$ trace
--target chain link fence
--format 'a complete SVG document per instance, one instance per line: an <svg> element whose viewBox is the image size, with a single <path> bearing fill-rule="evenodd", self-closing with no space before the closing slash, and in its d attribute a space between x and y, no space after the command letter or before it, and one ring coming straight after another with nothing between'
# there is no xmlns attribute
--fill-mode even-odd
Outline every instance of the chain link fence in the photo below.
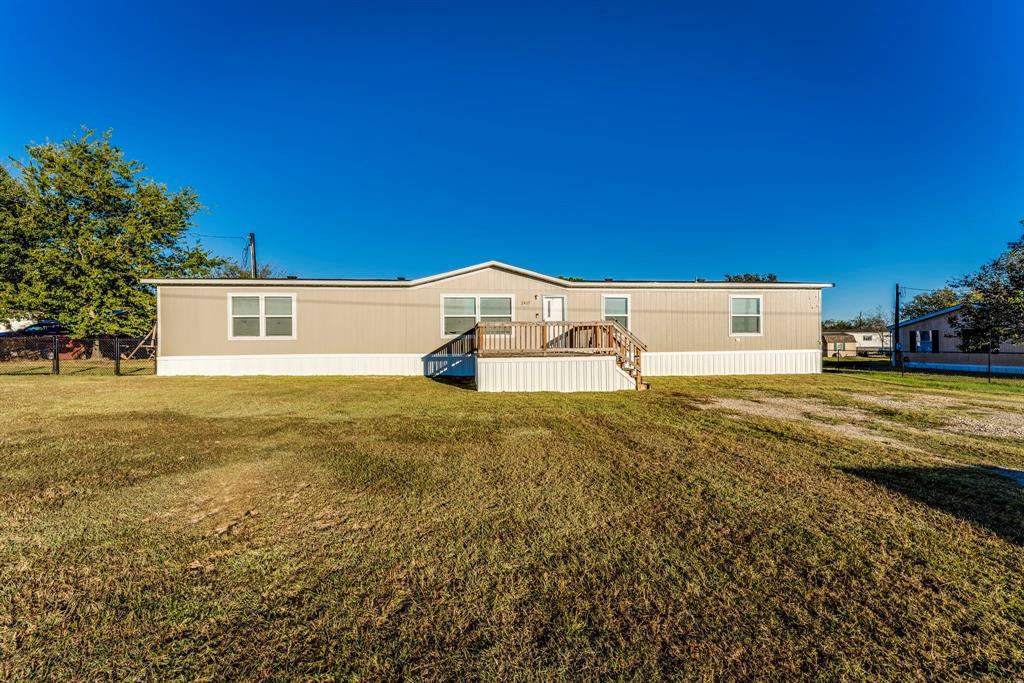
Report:
<svg viewBox="0 0 1024 683"><path fill-rule="evenodd" d="M0 375L40 375L47 374L80 375L152 375L156 370L156 345L153 336L132 338L126 337L103 336L75 339L66 336L18 335L0 335Z"/></svg>
<svg viewBox="0 0 1024 683"><path fill-rule="evenodd" d="M823 370L827 372L870 371L892 372L901 374L920 373L982 376L991 378L1024 379L1024 352L1006 351L994 352L990 354L973 352L946 351L934 354L915 352L898 356L895 362L889 358L876 358L828 356L823 359Z"/></svg>

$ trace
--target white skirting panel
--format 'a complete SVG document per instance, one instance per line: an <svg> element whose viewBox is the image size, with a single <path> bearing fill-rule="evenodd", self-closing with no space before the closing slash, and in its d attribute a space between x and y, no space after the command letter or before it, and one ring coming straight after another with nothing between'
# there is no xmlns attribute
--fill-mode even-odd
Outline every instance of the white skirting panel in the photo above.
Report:
<svg viewBox="0 0 1024 683"><path fill-rule="evenodd" d="M533 357L477 359L470 355L367 354L269 354L263 355L197 356L159 356L156 373L163 376L183 375L228 376L253 375L381 375L477 377L477 386L486 391L607 391L633 387L632 379L616 365L612 356ZM643 353L642 364L644 376L766 374L817 373L821 371L821 354L817 349L743 352L667 352ZM516 386L521 388L496 389L483 388L490 381L501 382L493 386ZM963 370L984 371L982 367L962 366Z"/></svg>
<svg viewBox="0 0 1024 683"><path fill-rule="evenodd" d="M641 361L644 377L667 376L766 374L804 374L821 372L821 351L817 349L799 350L740 351L714 352L644 352Z"/></svg>
<svg viewBox="0 0 1024 683"><path fill-rule="evenodd" d="M566 357L539 357L483 358L477 359L477 387L479 391L494 392L532 392L543 391L566 392L593 391L611 391L635 389L635 382L627 373L618 367L613 356L570 356Z"/></svg>
<svg viewBox="0 0 1024 683"><path fill-rule="evenodd" d="M987 373L989 369L988 364L960 364L944 363L922 362L906 362L907 368L922 369L930 369L944 371L953 371L975 373ZM1005 374L1020 374L1024 375L1024 366L1002 366L993 364L990 370L994 373Z"/></svg>
<svg viewBox="0 0 1024 683"><path fill-rule="evenodd" d="M225 356L159 356L157 363L157 374L165 376L182 375L225 376L258 375L345 375L474 376L474 355L464 355L372 354L269 354L265 355Z"/></svg>

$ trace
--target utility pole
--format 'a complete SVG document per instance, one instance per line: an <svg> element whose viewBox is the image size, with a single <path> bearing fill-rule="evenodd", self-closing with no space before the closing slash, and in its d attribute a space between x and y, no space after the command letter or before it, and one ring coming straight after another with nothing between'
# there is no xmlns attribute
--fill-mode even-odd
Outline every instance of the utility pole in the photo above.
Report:
<svg viewBox="0 0 1024 683"><path fill-rule="evenodd" d="M249 242L248 246L249 252L250 270L251 278L256 279L258 276L258 271L256 257L256 251L255 236L253 232L249 232Z"/></svg>
<svg viewBox="0 0 1024 683"><path fill-rule="evenodd" d="M893 334L892 338L890 342L892 357L892 365L897 365L899 357L900 345L900 322L901 290L898 282L895 288L895 314Z"/></svg>

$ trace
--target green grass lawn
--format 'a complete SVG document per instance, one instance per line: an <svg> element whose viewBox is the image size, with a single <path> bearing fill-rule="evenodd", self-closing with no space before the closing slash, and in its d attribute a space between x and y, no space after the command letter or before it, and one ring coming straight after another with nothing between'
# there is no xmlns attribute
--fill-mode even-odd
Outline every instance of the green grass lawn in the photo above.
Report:
<svg viewBox="0 0 1024 683"><path fill-rule="evenodd" d="M862 356L850 356L840 357L828 356L823 358L823 368L827 371L839 369L844 370L852 369L857 370L894 371L899 371L892 367L890 358L877 356L866 357Z"/></svg>
<svg viewBox="0 0 1024 683"><path fill-rule="evenodd" d="M59 374L63 376L86 375L115 375L115 361L111 358L93 358L62 359L59 364ZM7 375L22 376L52 375L53 361L41 358L28 360L0 360L0 377ZM155 361L151 358L122 359L120 371L122 375L155 375Z"/></svg>
<svg viewBox="0 0 1024 683"><path fill-rule="evenodd" d="M861 372L800 377L654 378L651 392L560 395L485 394L420 378L294 378L0 377L0 678L153 680L474 678L551 680L583 678L1001 680L1024 677L1024 489L985 468L1024 469L1024 382Z"/></svg>

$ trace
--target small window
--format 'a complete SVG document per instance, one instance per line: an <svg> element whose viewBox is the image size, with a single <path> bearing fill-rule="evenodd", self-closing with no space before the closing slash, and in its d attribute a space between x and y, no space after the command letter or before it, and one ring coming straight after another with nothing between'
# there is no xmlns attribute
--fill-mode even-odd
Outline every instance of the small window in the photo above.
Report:
<svg viewBox="0 0 1024 683"><path fill-rule="evenodd" d="M932 353L932 333L928 330L919 330L918 345L918 351L924 353Z"/></svg>
<svg viewBox="0 0 1024 683"><path fill-rule="evenodd" d="M260 296L237 296L231 298L232 330L232 337L260 337Z"/></svg>
<svg viewBox="0 0 1024 683"><path fill-rule="evenodd" d="M512 306L510 297L481 297L480 302L480 321L512 322Z"/></svg>
<svg viewBox="0 0 1024 683"><path fill-rule="evenodd" d="M471 330L476 322L476 297L446 297L443 301L443 310L444 320L443 331L444 335L461 335Z"/></svg>
<svg viewBox="0 0 1024 683"><path fill-rule="evenodd" d="M229 295L230 330L229 338L238 339L295 338L294 311L294 295L247 295Z"/></svg>
<svg viewBox="0 0 1024 683"><path fill-rule="evenodd" d="M760 335L762 331L762 297L731 296L730 301L730 335Z"/></svg>
<svg viewBox="0 0 1024 683"><path fill-rule="evenodd" d="M606 321L613 321L618 323L625 329L630 329L630 300L628 296L605 296L603 299L603 319Z"/></svg>
<svg viewBox="0 0 1024 683"><path fill-rule="evenodd" d="M442 330L443 336L458 336L470 332L478 322L511 322L513 318L513 304L511 296L463 296L453 295L442 297Z"/></svg>
<svg viewBox="0 0 1024 683"><path fill-rule="evenodd" d="M863 337L863 341L872 341L873 339L873 335L871 334L864 334Z"/></svg>
<svg viewBox="0 0 1024 683"><path fill-rule="evenodd" d="M293 332L292 317L292 298L288 296L268 296L264 298L265 312L265 330L266 336L280 336L291 337Z"/></svg>

